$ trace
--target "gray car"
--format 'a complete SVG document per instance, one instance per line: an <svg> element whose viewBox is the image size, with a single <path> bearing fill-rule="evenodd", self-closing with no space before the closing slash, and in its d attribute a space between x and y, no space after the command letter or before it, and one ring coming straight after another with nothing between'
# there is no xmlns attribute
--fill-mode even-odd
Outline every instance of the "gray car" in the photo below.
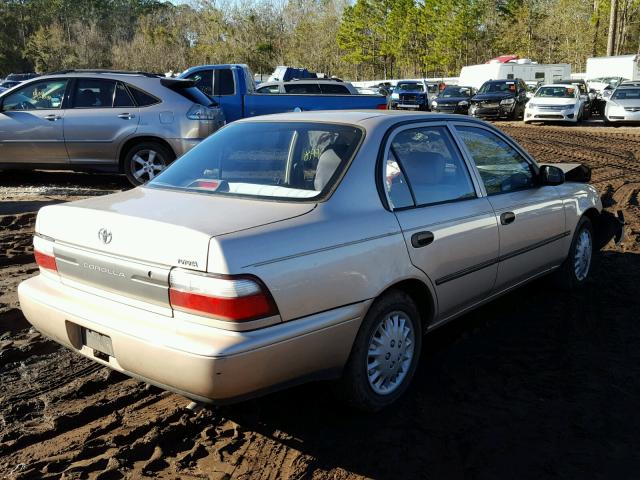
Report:
<svg viewBox="0 0 640 480"><path fill-rule="evenodd" d="M176 158L189 150L224 124L223 111L216 107L212 100L196 88L191 81L165 78L146 73L101 71L68 71L32 79L0 95L0 169L28 168L115 172L124 173L133 185L138 185L153 178Z"/></svg>
<svg viewBox="0 0 640 480"><path fill-rule="evenodd" d="M282 82L274 81L261 83L256 89L256 93L267 94L310 94L317 95L321 94L334 95L355 95L359 94L358 90L350 83L341 81L316 79L303 79L286 82Z"/></svg>
<svg viewBox="0 0 640 480"><path fill-rule="evenodd" d="M606 103L605 110L605 122L610 123L640 123L640 86L624 84L615 89L613 93Z"/></svg>
<svg viewBox="0 0 640 480"><path fill-rule="evenodd" d="M522 148L495 127L471 118L440 114L370 111L288 113L233 122L211 136L146 185L126 192L41 208L37 218L34 248L41 273L19 286L20 303L27 320L45 335L101 364L200 401L231 402L311 379L338 379L344 398L365 410L377 410L394 402L407 389L419 361L423 334L542 275L553 274L559 286L570 288L586 283L590 270L603 206L593 186L566 178L561 168L537 164Z"/></svg>

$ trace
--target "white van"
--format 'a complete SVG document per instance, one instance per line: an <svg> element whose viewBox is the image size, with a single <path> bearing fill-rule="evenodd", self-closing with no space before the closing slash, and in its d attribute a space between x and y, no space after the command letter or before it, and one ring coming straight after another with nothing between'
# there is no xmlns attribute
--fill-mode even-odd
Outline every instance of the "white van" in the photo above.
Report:
<svg viewBox="0 0 640 480"><path fill-rule="evenodd" d="M498 61L494 61L484 64L468 66L463 67L460 74L459 84L479 88L488 80L495 80L520 78L525 81L537 81L547 84L551 84L558 80L570 78L571 72L571 66L568 64L540 64L533 62L529 59L518 59L520 60L503 63Z"/></svg>

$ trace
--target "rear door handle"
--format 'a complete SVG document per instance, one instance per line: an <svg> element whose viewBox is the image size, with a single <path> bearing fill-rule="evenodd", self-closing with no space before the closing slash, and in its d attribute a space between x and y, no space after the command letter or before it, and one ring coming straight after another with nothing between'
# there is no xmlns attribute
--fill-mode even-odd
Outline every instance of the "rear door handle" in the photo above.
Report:
<svg viewBox="0 0 640 480"><path fill-rule="evenodd" d="M411 243L414 248L418 248L426 246L430 244L434 241L434 234L429 231L423 231L415 233L411 237Z"/></svg>
<svg viewBox="0 0 640 480"><path fill-rule="evenodd" d="M58 115L53 114L47 115L43 118L49 121L56 121L61 119L62 117Z"/></svg>
<svg viewBox="0 0 640 480"><path fill-rule="evenodd" d="M122 119L131 119L135 118L135 115L133 114L126 113L123 113L118 115L118 117Z"/></svg>
<svg viewBox="0 0 640 480"><path fill-rule="evenodd" d="M503 225L507 225L514 222L516 216L514 212L505 212L500 215L500 223Z"/></svg>

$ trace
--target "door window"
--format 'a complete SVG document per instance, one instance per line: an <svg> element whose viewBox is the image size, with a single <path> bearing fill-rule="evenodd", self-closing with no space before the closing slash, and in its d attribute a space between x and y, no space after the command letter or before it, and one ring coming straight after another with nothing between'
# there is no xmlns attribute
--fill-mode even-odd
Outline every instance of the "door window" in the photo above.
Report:
<svg viewBox="0 0 640 480"><path fill-rule="evenodd" d="M116 89L113 104L114 108L120 108L135 107L135 103L124 85L120 81L116 85Z"/></svg>
<svg viewBox="0 0 640 480"><path fill-rule="evenodd" d="M322 84L321 87L322 93L327 94L350 94L350 93L346 86L339 84Z"/></svg>
<svg viewBox="0 0 640 480"><path fill-rule="evenodd" d="M386 184L390 200L395 208L408 207L407 188L413 198L411 202L418 206L475 198L476 194L467 169L446 127L425 127L402 131L396 135L391 144L390 151L386 166Z"/></svg>
<svg viewBox="0 0 640 480"><path fill-rule="evenodd" d="M196 82L195 86L207 95L212 96L213 94L213 70L204 70L190 74L187 78L195 81Z"/></svg>
<svg viewBox="0 0 640 480"><path fill-rule="evenodd" d="M116 82L111 80L91 79L77 79L74 91L74 99L73 104L74 108L111 108L113 105L114 92Z"/></svg>
<svg viewBox="0 0 640 480"><path fill-rule="evenodd" d="M285 84L284 86L286 93L293 94L320 94L321 92L319 85L316 83L309 84L301 83L293 83L291 84Z"/></svg>
<svg viewBox="0 0 640 480"><path fill-rule="evenodd" d="M161 100L144 91L130 85L128 87L136 102L139 107L144 107L153 105L157 104L161 102Z"/></svg>
<svg viewBox="0 0 640 480"><path fill-rule="evenodd" d="M235 95L235 90L234 77L231 69L225 68L227 69L220 69L214 70L214 96Z"/></svg>
<svg viewBox="0 0 640 480"><path fill-rule="evenodd" d="M53 79L51 80L32 83L5 97L2 106L4 111L17 110L39 110L60 109L61 107L67 83L67 79Z"/></svg>
<svg viewBox="0 0 640 480"><path fill-rule="evenodd" d="M507 142L497 135L482 128L466 126L456 126L479 171L488 195L494 195L534 187L534 176L531 164Z"/></svg>

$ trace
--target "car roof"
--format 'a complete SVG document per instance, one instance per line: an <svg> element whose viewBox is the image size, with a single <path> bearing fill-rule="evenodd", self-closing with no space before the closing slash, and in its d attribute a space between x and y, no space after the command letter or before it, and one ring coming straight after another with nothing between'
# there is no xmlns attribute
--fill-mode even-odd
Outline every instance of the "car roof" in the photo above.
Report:
<svg viewBox="0 0 640 480"><path fill-rule="evenodd" d="M395 124L410 121L458 121L472 122L480 124L486 124L486 122L470 117L437 113L414 112L399 110L366 110L339 110L290 112L258 116L239 120L233 123L262 122L274 121L279 122L306 122L337 123L370 127L380 124Z"/></svg>

